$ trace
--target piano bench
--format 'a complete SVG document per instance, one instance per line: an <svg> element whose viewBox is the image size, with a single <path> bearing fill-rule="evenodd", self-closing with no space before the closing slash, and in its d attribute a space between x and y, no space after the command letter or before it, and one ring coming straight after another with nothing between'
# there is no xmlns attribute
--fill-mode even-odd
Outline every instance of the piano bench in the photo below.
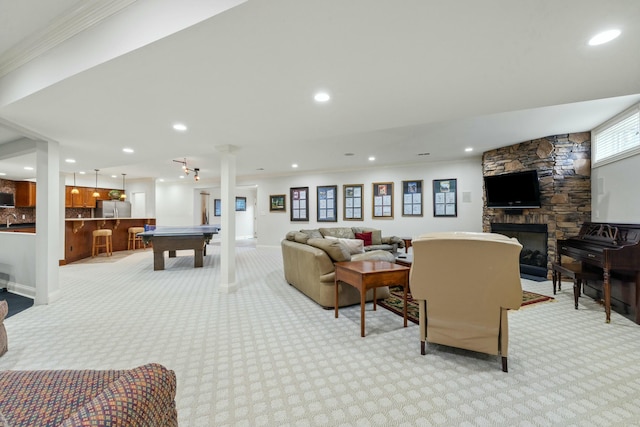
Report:
<svg viewBox="0 0 640 427"><path fill-rule="evenodd" d="M558 290L561 290L561 280L562 276L572 279L574 284L574 299L575 309L578 309L578 299L581 294L581 288L583 280L586 284L590 280L596 281L598 280L602 280L602 276L594 272L584 271L581 263L577 262L573 263L566 263L560 264L556 263L552 263L553 293L556 294L556 283Z"/></svg>

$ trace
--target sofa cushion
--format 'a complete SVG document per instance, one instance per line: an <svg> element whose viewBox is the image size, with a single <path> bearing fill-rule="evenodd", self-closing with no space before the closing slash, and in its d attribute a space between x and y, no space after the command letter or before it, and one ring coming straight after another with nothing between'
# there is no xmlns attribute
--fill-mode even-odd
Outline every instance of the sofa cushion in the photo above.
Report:
<svg viewBox="0 0 640 427"><path fill-rule="evenodd" d="M293 240L298 243L306 244L310 236L309 234L301 232L295 232L294 234L294 238Z"/></svg>
<svg viewBox="0 0 640 427"><path fill-rule="evenodd" d="M0 303L0 357L8 350L8 341L5 327L3 322L5 318L8 313L8 304L6 300L2 300Z"/></svg>
<svg viewBox="0 0 640 427"><path fill-rule="evenodd" d="M329 228L319 228L320 233L325 237L329 236L341 238L354 239L355 235L350 227L331 227Z"/></svg>
<svg viewBox="0 0 640 427"><path fill-rule="evenodd" d="M345 245L340 242L341 241L336 240L321 238L310 238L307 242L308 245L324 250L334 262L351 261L351 255Z"/></svg>
<svg viewBox="0 0 640 427"><path fill-rule="evenodd" d="M82 426L93 425L99 420L100 424L116 427L157 425L161 426L177 425L177 415L175 405L176 381L175 373L157 364L148 364L126 372L89 402L83 406L63 423L62 427Z"/></svg>
<svg viewBox="0 0 640 427"><path fill-rule="evenodd" d="M317 229L303 229L299 231L306 234L310 237L308 238L322 238L323 236L319 230Z"/></svg>
<svg viewBox="0 0 640 427"><path fill-rule="evenodd" d="M369 251L362 254L357 254L352 257L352 261L356 261L371 260L380 261L395 262L395 256L388 251L384 250L372 250L374 251Z"/></svg>
<svg viewBox="0 0 640 427"><path fill-rule="evenodd" d="M330 236L326 236L327 239L332 239L337 240L345 245L349 251L351 255L365 252L364 248L364 244L363 240L359 239L351 239L339 238Z"/></svg>
<svg viewBox="0 0 640 427"><path fill-rule="evenodd" d="M370 232L363 232L361 233L355 233L356 240L357 239L359 239L363 241L364 246L370 246L372 243L372 233Z"/></svg>

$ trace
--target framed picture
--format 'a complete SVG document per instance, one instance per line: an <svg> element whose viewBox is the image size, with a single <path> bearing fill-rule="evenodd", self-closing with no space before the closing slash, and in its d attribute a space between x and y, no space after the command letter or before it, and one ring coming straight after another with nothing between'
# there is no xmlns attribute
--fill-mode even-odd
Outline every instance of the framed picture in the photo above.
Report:
<svg viewBox="0 0 640 427"><path fill-rule="evenodd" d="M235 211L246 211L246 197L236 197L235 204Z"/></svg>
<svg viewBox="0 0 640 427"><path fill-rule="evenodd" d="M443 180L433 180L433 195L434 217L457 217L457 179L445 179Z"/></svg>
<svg viewBox="0 0 640 427"><path fill-rule="evenodd" d="M221 199L214 199L214 216L221 216Z"/></svg>
<svg viewBox="0 0 640 427"><path fill-rule="evenodd" d="M317 186L317 222L337 222L337 185L331 186Z"/></svg>
<svg viewBox="0 0 640 427"><path fill-rule="evenodd" d="M309 221L309 196L308 187L296 187L294 188L290 188L291 207L290 212L290 221Z"/></svg>
<svg viewBox="0 0 640 427"><path fill-rule="evenodd" d="M348 184L343 186L343 220L363 220L363 184Z"/></svg>
<svg viewBox="0 0 640 427"><path fill-rule="evenodd" d="M374 219L384 218L393 219L393 182L387 182L385 183L373 183L373 207L372 216Z"/></svg>
<svg viewBox="0 0 640 427"><path fill-rule="evenodd" d="M273 212L286 212L286 197L285 193L280 195L270 195L270 211Z"/></svg>
<svg viewBox="0 0 640 427"><path fill-rule="evenodd" d="M423 180L415 180L411 181L402 181L403 205L403 209L402 216L423 216L423 192L422 188L423 184Z"/></svg>

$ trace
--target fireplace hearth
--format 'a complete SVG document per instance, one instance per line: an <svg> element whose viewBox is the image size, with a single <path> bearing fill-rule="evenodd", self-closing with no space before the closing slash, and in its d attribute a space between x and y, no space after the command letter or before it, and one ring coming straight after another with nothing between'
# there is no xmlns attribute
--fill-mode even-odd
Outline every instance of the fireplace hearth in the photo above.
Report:
<svg viewBox="0 0 640 427"><path fill-rule="evenodd" d="M548 233L546 224L525 224L503 223L491 223L491 232L498 233L511 237L515 237L523 246L520 256L520 272L523 277L530 276L545 278L547 277L547 243Z"/></svg>

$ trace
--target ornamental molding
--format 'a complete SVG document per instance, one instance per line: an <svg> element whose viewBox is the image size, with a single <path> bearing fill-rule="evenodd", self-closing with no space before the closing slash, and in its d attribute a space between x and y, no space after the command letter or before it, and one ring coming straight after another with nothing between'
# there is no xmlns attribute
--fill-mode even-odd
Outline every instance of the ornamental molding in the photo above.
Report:
<svg viewBox="0 0 640 427"><path fill-rule="evenodd" d="M68 10L56 18L47 26L27 37L17 44L0 55L0 78L10 73L25 64L57 46L77 34L98 24L107 18L127 7L137 0L97 0L88 2L79 2L77 6Z"/></svg>

